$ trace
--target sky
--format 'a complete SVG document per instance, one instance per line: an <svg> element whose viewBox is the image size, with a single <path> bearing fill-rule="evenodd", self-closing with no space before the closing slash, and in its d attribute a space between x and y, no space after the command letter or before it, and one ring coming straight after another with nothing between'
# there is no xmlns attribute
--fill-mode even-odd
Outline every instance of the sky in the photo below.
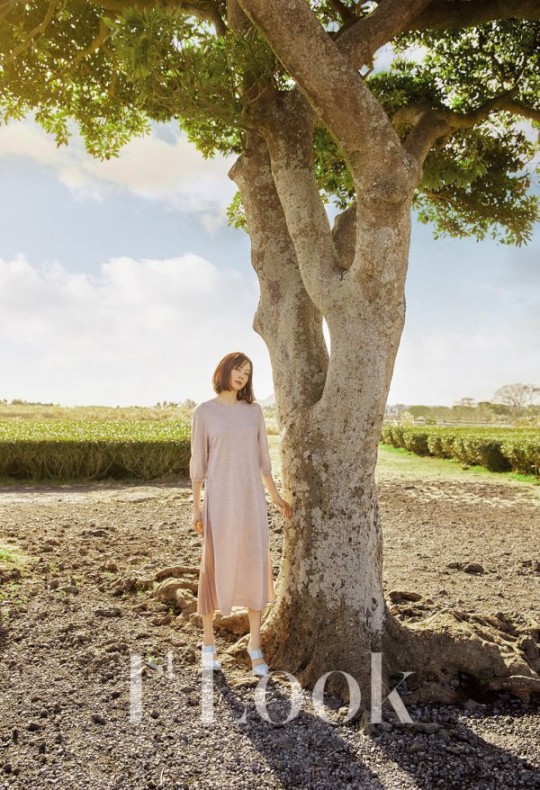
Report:
<svg viewBox="0 0 540 790"><path fill-rule="evenodd" d="M251 327L259 296L258 282L250 261L249 238L244 231L228 227L225 211L237 188L226 175L235 158L205 160L174 124L154 124L150 135L130 141L117 158L104 162L91 158L75 130L68 146L56 147L55 141L29 118L0 127L0 398L73 405L150 406L162 401L204 400L214 397L210 379L219 360L230 351L243 351L253 360L255 397L263 402L274 393L267 345ZM406 293L406 323L398 350L388 404L451 405L463 397L489 401L500 386L516 382L540 385L540 229L528 245L517 249L488 241L433 239L432 228L414 221Z"/></svg>

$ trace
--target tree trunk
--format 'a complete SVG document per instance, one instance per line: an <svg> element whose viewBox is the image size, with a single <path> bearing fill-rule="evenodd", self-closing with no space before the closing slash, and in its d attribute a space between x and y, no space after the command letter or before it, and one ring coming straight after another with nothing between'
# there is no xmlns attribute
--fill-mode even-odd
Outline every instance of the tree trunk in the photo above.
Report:
<svg viewBox="0 0 540 790"><path fill-rule="evenodd" d="M281 667L293 672L304 685L311 686L323 673L339 669L352 675L360 685L363 699L369 699L371 653L381 651L385 610L382 583L382 541L374 475L381 424L405 314L401 281L401 310L389 310L381 299L359 302L357 288L342 280L333 307L326 310L333 354L329 358L320 328L321 315L312 304L299 275L297 258L273 179L267 152L260 137L253 136L251 147L230 172L241 189L252 242L252 257L261 285L261 297L254 326L264 338L270 350L278 410L285 491L290 493L295 514L284 535L284 552L279 581L279 599L264 627L273 668ZM400 235L401 247L391 251L406 260L409 234L405 226ZM344 678L336 673L328 679L328 688L344 689ZM405 272L403 259L397 269Z"/></svg>
<svg viewBox="0 0 540 790"><path fill-rule="evenodd" d="M282 442L282 463L285 491L291 492L294 515L285 532L283 557L278 585L278 604L273 607L264 627L271 645L272 667L288 669L305 685L311 687L323 673L339 670L349 673L358 682L363 700L369 700L372 654L382 651L385 615L382 579L382 534L378 510L375 471L381 426L396 353L404 321L404 310L391 317L384 314L378 301L365 305L360 317L352 292L335 313L327 316L331 337L331 357L324 393L316 403L297 409ZM328 689L347 691L345 678L336 673L328 678ZM294 324L282 314L283 330L295 334ZM295 361L292 357L290 370L294 376ZM388 688L388 672L383 678Z"/></svg>
<svg viewBox="0 0 540 790"><path fill-rule="evenodd" d="M333 252L328 255L328 231L318 213L311 210L315 196L308 176L311 165L298 133L272 138L270 147L261 134L251 132L246 150L229 173L240 188L252 245L252 261L259 278L261 294L253 326L267 344L271 359L280 433L284 494L293 503L294 517L285 523L283 554L276 590L279 599L263 620L262 644L272 669L290 671L306 689L329 672L325 690L349 701L349 687L343 672L353 676L361 691L361 712L372 706L372 654L382 654L380 698L384 700L403 673L412 673L418 699L433 701L457 701L443 684L460 673L489 680L485 688L507 689L526 699L540 690L537 669L524 655L517 642L505 656L500 649L506 642L492 622L469 623L464 629L465 613L452 613L431 619L429 626L406 627L393 618L384 599L382 579L383 541L377 499L375 472L382 419L405 318L405 286L410 232L410 201L385 202L378 212L372 204L355 213L361 217L351 234L351 208L345 214L340 246L340 223L335 223ZM322 331L323 310L330 334L331 354L327 350ZM313 221L323 244L313 245ZM264 130L271 136L278 128L267 123ZM287 140L297 149L297 167ZM341 268L336 266L337 251L342 248Z"/></svg>

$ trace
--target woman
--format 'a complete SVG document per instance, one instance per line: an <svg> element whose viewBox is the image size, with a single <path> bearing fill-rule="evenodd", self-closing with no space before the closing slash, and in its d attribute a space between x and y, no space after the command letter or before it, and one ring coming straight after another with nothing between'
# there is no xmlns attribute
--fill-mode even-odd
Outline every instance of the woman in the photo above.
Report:
<svg viewBox="0 0 540 790"><path fill-rule="evenodd" d="M197 610L203 621L202 667L221 669L215 653L213 626L214 610L219 609L223 615L230 615L233 605L248 608L250 635L248 646L254 674L263 675L269 672L260 647L260 630L262 609L275 601L269 543L269 528L263 480L272 500L287 518L292 515L291 505L280 497L273 479L264 417L261 406L255 402L252 387L253 367L250 359L242 352L233 352L222 358L214 372L212 381L217 397L201 403L192 411L190 474L193 490L193 527L204 536L199 579ZM201 510L200 498L203 482L205 486L204 502Z"/></svg>

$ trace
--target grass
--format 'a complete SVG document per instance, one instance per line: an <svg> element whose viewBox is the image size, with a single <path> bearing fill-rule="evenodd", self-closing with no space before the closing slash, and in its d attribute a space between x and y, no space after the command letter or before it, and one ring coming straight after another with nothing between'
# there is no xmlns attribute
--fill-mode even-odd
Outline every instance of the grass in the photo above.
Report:
<svg viewBox="0 0 540 790"><path fill-rule="evenodd" d="M0 542L0 581L2 577L2 572L9 572L16 569L23 573L31 558L16 547ZM8 615L10 614L9 604L26 604L28 601L28 597L23 591L23 586L22 581L5 581L0 587L0 605L4 605L2 611Z"/></svg>
<svg viewBox="0 0 540 790"><path fill-rule="evenodd" d="M461 461L454 459L445 459L429 456L420 456L404 448L396 448L390 445L379 444L378 459L376 470L377 479L407 478L411 477L440 478L458 480L464 480L479 476L488 481L503 482L509 481L536 485L540 485L540 480L533 475L527 475L511 472L493 472L480 465L472 465L464 469Z"/></svg>
<svg viewBox="0 0 540 790"><path fill-rule="evenodd" d="M385 480L409 478L443 479L464 481L468 479L480 477L488 482L511 482L540 485L540 480L532 475L526 475L509 472L492 472L481 466L471 466L467 469L463 469L462 463L455 459L444 459L428 456L419 456L403 448L395 448L390 445L380 444L378 450L378 457L376 469L376 480ZM279 452L279 436L268 436L273 470L279 475L281 467Z"/></svg>
<svg viewBox="0 0 540 790"><path fill-rule="evenodd" d="M21 552L16 547L0 542L0 569L9 571L15 568L22 570L28 561L26 555Z"/></svg>

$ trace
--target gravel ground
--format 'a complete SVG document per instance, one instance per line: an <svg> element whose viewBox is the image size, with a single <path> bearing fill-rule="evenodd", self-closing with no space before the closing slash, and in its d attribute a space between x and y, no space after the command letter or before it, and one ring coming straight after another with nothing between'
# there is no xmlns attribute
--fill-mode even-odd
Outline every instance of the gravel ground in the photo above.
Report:
<svg viewBox="0 0 540 790"><path fill-rule="evenodd" d="M414 788L497 788L540 788L540 720L538 706L503 694L488 703L469 698L459 705L406 705L413 723L400 723L386 701L381 724L344 721L347 712L326 699L328 722L317 714L306 691L296 715L291 711L290 688L284 676L276 674L268 684L265 716L256 696L257 678L250 674L248 658L233 651L238 637L216 629L217 647L225 672L202 676L199 670L200 622L196 615L182 615L152 597L148 584L157 570L175 564L197 565L201 540L189 527L190 490L184 485L127 486L106 484L64 487L16 487L0 492L0 542L22 549L33 560L21 579L5 573L0 586L0 788L79 788L383 788L391 790ZM469 484L418 486L410 481L379 481L385 537L385 592L410 587L410 556L404 556L403 545L413 526L422 533L414 587L423 597L416 607L396 611L396 616L416 620L448 604L494 612L508 603L533 616L537 612L534 529L539 511L537 492L499 484L488 493L486 481ZM489 525L489 550L481 555L486 573L472 576L463 571L463 563L480 559L479 520ZM272 510L272 555L277 571L281 538L279 519ZM521 539L509 538L509 523ZM203 721L203 712L210 710L213 720ZM406 683L399 690L406 704Z"/></svg>

